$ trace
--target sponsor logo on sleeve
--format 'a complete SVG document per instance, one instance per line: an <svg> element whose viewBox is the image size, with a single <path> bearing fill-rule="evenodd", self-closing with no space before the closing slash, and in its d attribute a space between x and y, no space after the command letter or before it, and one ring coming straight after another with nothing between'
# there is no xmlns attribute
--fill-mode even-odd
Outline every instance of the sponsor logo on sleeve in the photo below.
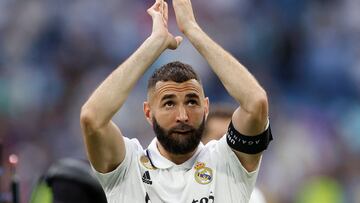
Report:
<svg viewBox="0 0 360 203"><path fill-rule="evenodd" d="M194 167L195 171L194 177L195 177L196 182L198 182L200 184L208 184L212 181L213 177L213 173L211 168L207 167L206 167L205 163L201 162L197 162Z"/></svg>

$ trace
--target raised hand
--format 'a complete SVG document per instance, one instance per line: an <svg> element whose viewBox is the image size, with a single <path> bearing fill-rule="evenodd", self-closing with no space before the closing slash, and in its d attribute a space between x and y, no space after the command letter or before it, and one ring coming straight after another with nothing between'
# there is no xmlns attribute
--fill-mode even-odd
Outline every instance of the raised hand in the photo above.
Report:
<svg viewBox="0 0 360 203"><path fill-rule="evenodd" d="M182 42L182 38L183 37L179 36L174 37L168 30L168 4L163 0L156 0L152 7L151 7L147 10L148 14L152 17L153 24L152 35L153 37L162 39L165 44L166 48L172 49L176 49L180 44Z"/></svg>
<svg viewBox="0 0 360 203"><path fill-rule="evenodd" d="M192 5L190 0L173 0L173 6L175 11L176 19L178 26L180 31L186 34L186 32L190 29L195 28L193 27L198 27L198 25L195 19L193 10Z"/></svg>

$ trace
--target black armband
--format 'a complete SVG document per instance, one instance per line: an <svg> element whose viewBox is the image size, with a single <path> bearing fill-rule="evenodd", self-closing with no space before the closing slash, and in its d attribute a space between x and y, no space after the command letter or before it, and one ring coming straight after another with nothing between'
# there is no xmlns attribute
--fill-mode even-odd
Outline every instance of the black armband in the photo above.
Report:
<svg viewBox="0 0 360 203"><path fill-rule="evenodd" d="M261 152L265 150L269 144L272 139L273 141L270 125L268 127L264 132L258 135L254 136L247 136L243 135L236 130L233 125L231 120L226 136L227 142L230 147L235 150L241 152L249 154L256 154Z"/></svg>

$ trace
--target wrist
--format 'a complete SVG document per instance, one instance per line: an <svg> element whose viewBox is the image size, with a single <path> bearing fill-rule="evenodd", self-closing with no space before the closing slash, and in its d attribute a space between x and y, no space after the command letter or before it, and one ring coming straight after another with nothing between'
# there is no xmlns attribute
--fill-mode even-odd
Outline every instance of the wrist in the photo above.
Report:
<svg viewBox="0 0 360 203"><path fill-rule="evenodd" d="M166 41L167 41L166 37L163 37L163 36L152 33L147 39L147 41L148 41L155 47L153 48L158 48L162 51L164 51L165 50L167 46L166 45Z"/></svg>
<svg viewBox="0 0 360 203"><path fill-rule="evenodd" d="M191 23L189 23L183 31L184 35L187 36L194 34L192 33L196 33L200 31L201 31L201 29L199 25L195 22Z"/></svg>

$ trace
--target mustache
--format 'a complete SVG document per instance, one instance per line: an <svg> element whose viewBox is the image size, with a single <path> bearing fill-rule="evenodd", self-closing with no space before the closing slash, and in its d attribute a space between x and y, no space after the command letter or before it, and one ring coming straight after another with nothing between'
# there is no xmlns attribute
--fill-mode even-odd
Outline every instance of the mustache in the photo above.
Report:
<svg viewBox="0 0 360 203"><path fill-rule="evenodd" d="M181 123L176 126L170 129L168 133L170 134L176 132L192 132L196 130L195 128L190 125L183 123Z"/></svg>

